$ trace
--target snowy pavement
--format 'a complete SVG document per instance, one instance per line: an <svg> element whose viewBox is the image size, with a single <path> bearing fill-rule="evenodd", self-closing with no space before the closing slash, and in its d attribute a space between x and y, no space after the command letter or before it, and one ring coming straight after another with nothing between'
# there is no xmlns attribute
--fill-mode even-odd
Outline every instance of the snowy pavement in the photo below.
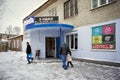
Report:
<svg viewBox="0 0 120 80"><path fill-rule="evenodd" d="M73 61L74 67L69 67L68 70L64 70L61 65L62 65L61 61L59 60L54 59L50 59L46 60L47 59L34 60L34 62L30 64L27 64L26 58L26 54L23 52L0 52L0 80L120 80L120 67L116 67L112 66L101 65L90 63L83 62L77 61Z"/></svg>

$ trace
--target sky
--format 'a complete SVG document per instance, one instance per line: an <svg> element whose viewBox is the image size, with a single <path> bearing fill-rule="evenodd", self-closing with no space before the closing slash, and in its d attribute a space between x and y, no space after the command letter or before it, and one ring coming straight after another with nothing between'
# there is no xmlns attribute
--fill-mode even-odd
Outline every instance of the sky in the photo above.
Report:
<svg viewBox="0 0 120 80"><path fill-rule="evenodd" d="M23 25L22 20L33 11L39 7L40 6L48 0L5 0L6 2L5 1L3 6L4 8L4 12L0 17L0 33L5 33L6 30L7 32L6 27L8 27L10 25L14 26L13 27L17 26L20 27L21 31L20 34L23 34Z"/></svg>

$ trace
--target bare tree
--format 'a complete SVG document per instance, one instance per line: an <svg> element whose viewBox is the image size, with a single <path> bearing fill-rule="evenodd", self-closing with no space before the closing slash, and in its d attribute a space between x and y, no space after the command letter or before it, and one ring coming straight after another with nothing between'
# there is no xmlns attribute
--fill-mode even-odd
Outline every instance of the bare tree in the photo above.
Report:
<svg viewBox="0 0 120 80"><path fill-rule="evenodd" d="M5 9L5 2L7 1L3 0L0 0L0 15L2 15L4 13Z"/></svg>
<svg viewBox="0 0 120 80"><path fill-rule="evenodd" d="M2 15L5 11L5 2L7 1L3 0L0 0L0 31L1 33L2 24L1 19L3 16Z"/></svg>
<svg viewBox="0 0 120 80"><path fill-rule="evenodd" d="M13 29L12 25L10 25L5 29L7 29L6 33L10 34L8 35L12 34L13 30ZM8 37L9 39L9 36Z"/></svg>
<svg viewBox="0 0 120 80"><path fill-rule="evenodd" d="M16 32L18 36L19 35L21 30L19 26L16 26L13 28L15 32L15 34Z"/></svg>

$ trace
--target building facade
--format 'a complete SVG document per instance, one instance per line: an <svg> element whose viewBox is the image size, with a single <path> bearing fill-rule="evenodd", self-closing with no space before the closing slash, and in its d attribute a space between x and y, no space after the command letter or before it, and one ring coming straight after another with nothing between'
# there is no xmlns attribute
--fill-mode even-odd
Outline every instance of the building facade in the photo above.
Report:
<svg viewBox="0 0 120 80"><path fill-rule="evenodd" d="M22 51L22 47L23 35L18 35L20 36L15 36L8 39L8 48L9 50L18 51Z"/></svg>
<svg viewBox="0 0 120 80"><path fill-rule="evenodd" d="M3 52L8 50L8 38L11 37L16 36L14 34L10 34L0 33L0 52Z"/></svg>
<svg viewBox="0 0 120 80"><path fill-rule="evenodd" d="M24 34L25 34L23 43L26 41L30 41L32 48L34 54L36 50L41 50L41 54L40 57L43 58L51 57L58 58L59 54L59 48L62 43L62 42L66 42L67 44L70 48L72 52L73 57L76 58L89 59L107 61L115 61L119 62L120 60L120 48L119 50L120 44L120 39L119 41L120 35L120 30L118 29L120 26L120 8L119 10L120 5L120 1L118 0L48 0L48 1L34 11L23 20L24 28ZM50 23L53 21L49 21L51 16L52 16L52 18L57 16L59 18L58 19L57 23Z"/></svg>
<svg viewBox="0 0 120 80"><path fill-rule="evenodd" d="M11 37L16 36L15 34L10 34L0 33L0 41L7 41L7 39Z"/></svg>

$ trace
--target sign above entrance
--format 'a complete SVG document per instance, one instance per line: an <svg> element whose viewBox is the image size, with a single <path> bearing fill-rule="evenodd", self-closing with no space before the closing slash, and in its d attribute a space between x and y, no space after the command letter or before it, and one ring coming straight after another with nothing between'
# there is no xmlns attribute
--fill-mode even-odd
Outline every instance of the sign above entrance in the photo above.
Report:
<svg viewBox="0 0 120 80"><path fill-rule="evenodd" d="M43 16L39 17L35 17L34 22L35 20L35 24L46 23L58 23L58 16Z"/></svg>
<svg viewBox="0 0 120 80"><path fill-rule="evenodd" d="M29 24L34 24L34 17L33 16L29 18L27 18L27 19L23 21L24 26L31 25Z"/></svg>

